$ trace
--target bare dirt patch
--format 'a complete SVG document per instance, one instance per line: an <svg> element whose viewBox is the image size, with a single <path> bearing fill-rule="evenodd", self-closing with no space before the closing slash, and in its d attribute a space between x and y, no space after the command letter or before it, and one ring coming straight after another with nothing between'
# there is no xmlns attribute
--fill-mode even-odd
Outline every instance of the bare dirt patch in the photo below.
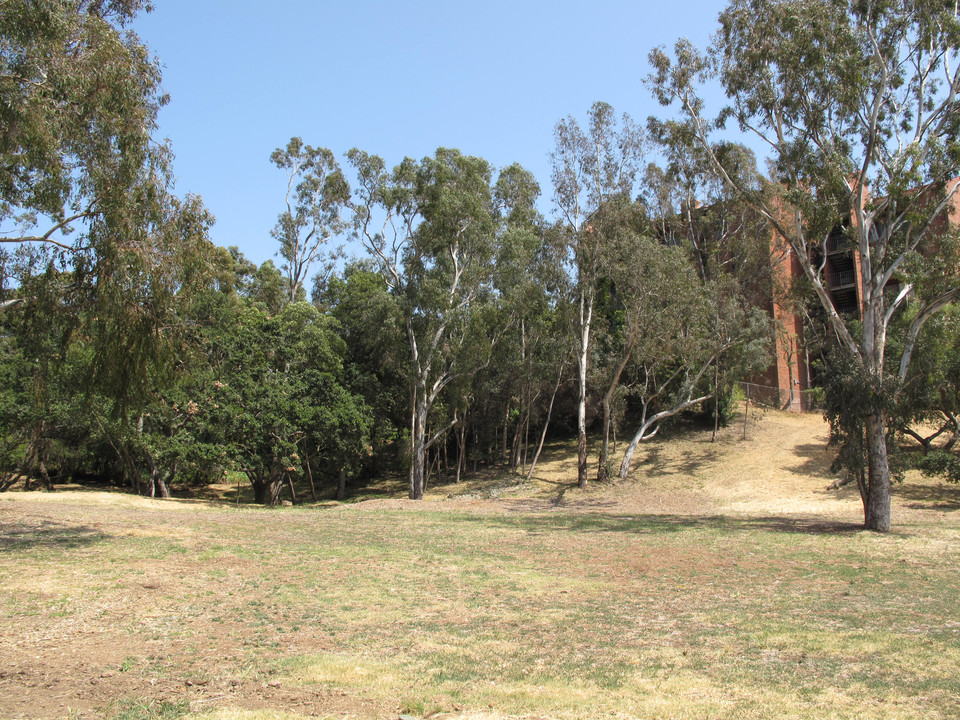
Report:
<svg viewBox="0 0 960 720"><path fill-rule="evenodd" d="M510 473L432 487L424 504L394 498L318 508L253 509L197 500L161 501L100 492L5 493L0 503L0 718L116 718L128 701L161 708L166 702L197 713L216 708L286 711L301 717L395 718L403 711L421 716L458 707L457 682L494 707L448 716L505 717L498 705L513 692L544 693L555 706L554 715L531 710L523 716L583 716L574 702L566 708L557 679L568 672L597 676L579 691L593 703L609 687L647 688L635 667L677 678L700 668L735 667L732 652L760 667L807 674L812 689L838 667L833 649L808 670L801 641L756 647L770 617L789 617L808 592L812 624L832 623L863 599L856 582L890 583L879 602L894 608L954 561L959 488L914 477L895 491L894 524L924 524L924 540L862 538L860 501L853 487L831 492L826 430L820 417L768 412L744 424L734 422L712 443L710 431L691 431L642 446L629 480L578 490L571 445L552 446L530 482ZM953 657L953 626L920 603L910 603L904 632L935 632L944 658ZM830 546L830 564L815 559L813 545L795 558L784 556L790 537L822 536ZM501 682L489 687L466 672L495 657ZM418 677L429 682L436 699L421 705L403 698L418 694ZM735 629L724 613L754 606L752 620ZM711 688L704 697L728 701L732 692ZM848 540L862 553L844 560ZM612 704L607 712L631 713L629 706ZM901 574L889 582L880 576L891 569Z"/></svg>

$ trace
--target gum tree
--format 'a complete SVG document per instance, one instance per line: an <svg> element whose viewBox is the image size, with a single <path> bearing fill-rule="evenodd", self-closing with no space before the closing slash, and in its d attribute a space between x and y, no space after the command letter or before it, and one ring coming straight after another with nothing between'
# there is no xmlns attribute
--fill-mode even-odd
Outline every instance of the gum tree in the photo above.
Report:
<svg viewBox="0 0 960 720"><path fill-rule="evenodd" d="M489 362L489 349L502 329L487 310L493 298L493 270L514 197L507 186L518 177L528 178L528 173L508 168L494 184L492 167L483 159L464 155L456 150L439 148L434 155L418 162L407 158L390 172L382 159L355 149L347 154L358 175L353 202L355 231L398 304L409 351L407 374L409 394L411 446L410 499L423 499L426 451L459 421L457 416L443 419L429 436L427 430L431 412L444 389L457 377L472 374Z"/></svg>
<svg viewBox="0 0 960 720"><path fill-rule="evenodd" d="M590 109L588 129L584 131L572 116L562 120L555 126L555 149L552 153L554 200L559 216L559 231L573 283L573 303L576 307L576 336L577 379L579 392L577 416L578 430L578 486L585 487L587 482L586 414L588 372L597 288L600 278L601 256L607 240L603 227L591 220L601 207L617 197L630 198L643 155L643 139L641 131L626 114L618 123L612 106L598 101Z"/></svg>
<svg viewBox="0 0 960 720"><path fill-rule="evenodd" d="M725 182L769 222L776 236L799 262L852 369L864 401L860 404L866 472L861 488L866 528L884 532L890 530L890 472L887 451L890 404L901 393L922 326L958 296L957 268L937 261L947 217L958 188L951 180L960 172L960 103L960 23L956 3L937 0L734 0L720 16L720 28L708 55L699 52L684 40L677 43L672 59L662 50L653 51L650 85L657 100L680 110L676 126L706 155ZM827 287L821 258L829 232L848 217L847 233L863 282L859 318L846 316L837 311ZM772 163L771 191L765 194L743 187L724 165L715 139L730 121L765 144ZM713 77L719 78L731 104L711 119L697 87ZM887 357L889 335L898 316L907 313L911 317L895 357Z"/></svg>
<svg viewBox="0 0 960 720"><path fill-rule="evenodd" d="M111 396L120 415L134 417L148 390L151 368L158 369L177 342L177 296L210 270L212 248L206 234L212 219L197 197L178 198L173 194L170 149L153 140L158 110L165 102L158 63L128 25L149 3L138 0L77 1L45 0L0 2L0 235L0 242L12 250L0 294L0 310L23 315L17 324L21 344L42 339L33 329L54 325L62 329L56 343L48 346L49 356L60 362L74 342L85 343L87 366L82 388Z"/></svg>
<svg viewBox="0 0 960 720"><path fill-rule="evenodd" d="M279 253L284 261L282 268L286 273L288 301L293 303L303 291L305 281L311 268L318 261L329 242L348 226L340 216L350 196L349 187L332 152L326 148L305 145L300 137L293 137L285 148L278 148L271 155L271 163L287 173L287 187L285 195L285 209L280 214L271 235L280 243ZM336 250L326 255L336 257Z"/></svg>

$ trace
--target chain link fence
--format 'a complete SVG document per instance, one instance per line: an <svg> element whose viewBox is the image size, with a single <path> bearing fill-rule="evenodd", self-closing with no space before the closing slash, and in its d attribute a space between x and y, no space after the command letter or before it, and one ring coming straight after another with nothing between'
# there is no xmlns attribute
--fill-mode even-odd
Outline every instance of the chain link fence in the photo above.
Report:
<svg viewBox="0 0 960 720"><path fill-rule="evenodd" d="M746 401L753 405L784 410L792 407L806 412L819 409L813 394L796 389L792 398L790 391L781 388L742 381L737 383L739 390Z"/></svg>

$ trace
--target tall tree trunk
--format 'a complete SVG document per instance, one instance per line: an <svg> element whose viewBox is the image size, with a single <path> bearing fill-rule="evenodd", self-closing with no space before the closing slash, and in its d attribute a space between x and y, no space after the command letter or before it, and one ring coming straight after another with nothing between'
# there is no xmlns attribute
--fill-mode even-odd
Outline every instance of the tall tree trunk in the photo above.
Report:
<svg viewBox="0 0 960 720"><path fill-rule="evenodd" d="M466 469L466 442L468 418L465 411L463 423L459 429L457 440L457 464L455 474L455 482L459 484L461 480L461 475Z"/></svg>
<svg viewBox="0 0 960 720"><path fill-rule="evenodd" d="M318 500L311 468L309 452L305 449L304 456L303 465L306 477L307 477L311 495L312 501L317 502Z"/></svg>
<svg viewBox="0 0 960 720"><path fill-rule="evenodd" d="M416 396L413 417L413 428L410 485L410 500L423 500L425 485L426 437L426 421L428 408L426 406L426 391L424 387Z"/></svg>
<svg viewBox="0 0 960 720"><path fill-rule="evenodd" d="M719 384L719 360L715 367L715 375L714 390L715 394L714 421L711 443L715 443L717 438L719 423L719 405L720 401Z"/></svg>
<svg viewBox="0 0 960 720"><path fill-rule="evenodd" d="M520 414L513 434L513 438L510 445L510 457L509 466L512 471L518 467L519 463L523 425L523 418Z"/></svg>
<svg viewBox="0 0 960 720"><path fill-rule="evenodd" d="M891 493L889 463L886 441L887 422L886 413L879 407L867 416L865 424L867 457L867 483L868 493L864 511L864 525L866 529L882 532L889 532L891 527ZM878 392L882 392L885 345L883 318L884 309L882 287L876 289L871 273L869 249L861 239L861 250L869 255L860 259L865 281L862 315L863 324L861 345L868 375L873 378ZM871 278L871 283L867 283L865 278Z"/></svg>
<svg viewBox="0 0 960 720"><path fill-rule="evenodd" d="M502 436L501 446L499 456L500 464L509 463L508 446L507 442L511 400L508 399L504 416Z"/></svg>
<svg viewBox="0 0 960 720"><path fill-rule="evenodd" d="M336 500L341 501L345 500L346 490L346 468L341 468L339 473Z"/></svg>
<svg viewBox="0 0 960 720"><path fill-rule="evenodd" d="M284 473L284 477L289 490L290 495L292 504L294 505L298 504L298 500L293 481L291 473L288 471Z"/></svg>
<svg viewBox="0 0 960 720"><path fill-rule="evenodd" d="M586 356L580 358L579 369L579 392L577 418L578 424L578 486L582 488L587 485L587 454L585 410L586 406Z"/></svg>
<svg viewBox="0 0 960 720"><path fill-rule="evenodd" d="M891 487L886 439L886 416L882 411L876 411L866 418L866 440L868 460L867 497L864 504L865 528L881 532L889 532L891 528Z"/></svg>
<svg viewBox="0 0 960 720"><path fill-rule="evenodd" d="M598 459L597 482L603 482L607 480L609 471L608 465L609 461L610 437L612 422L612 407L614 395L619 386L620 379L630 359L635 339L631 342L616 369L602 401L603 419L603 437Z"/></svg>
<svg viewBox="0 0 960 720"><path fill-rule="evenodd" d="M529 447L530 422L531 420L531 409L529 405L528 408L525 420L524 434L522 455L521 464L521 475L526 474L526 466Z"/></svg>
<svg viewBox="0 0 960 720"><path fill-rule="evenodd" d="M577 416L578 426L578 487L582 488L586 487L588 481L587 476L588 467L587 450L586 424L587 375L589 352L589 344L594 295L594 285L591 279L586 296L581 295L580 307L581 321L581 334L578 358L578 377L579 391Z"/></svg>
<svg viewBox="0 0 960 720"><path fill-rule="evenodd" d="M472 468L473 473L476 474L477 470L479 452L480 448L479 439L479 431L474 423L473 433L474 437L474 448Z"/></svg>
<svg viewBox="0 0 960 720"><path fill-rule="evenodd" d="M552 414L555 399L562 381L564 366L564 362L561 362L558 378L549 403L547 415L545 419L537 449L532 459L529 470L526 475L526 479L528 482L531 478L542 451Z"/></svg>
<svg viewBox="0 0 960 720"><path fill-rule="evenodd" d="M441 450L442 450L442 462L439 467L438 472L441 484L446 482L446 473L449 473L449 433L445 433L443 439Z"/></svg>

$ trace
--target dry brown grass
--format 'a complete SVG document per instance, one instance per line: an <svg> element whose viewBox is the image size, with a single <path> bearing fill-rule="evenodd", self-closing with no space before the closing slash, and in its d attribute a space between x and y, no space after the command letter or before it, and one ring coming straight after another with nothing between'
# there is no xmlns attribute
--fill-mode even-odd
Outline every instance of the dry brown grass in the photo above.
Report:
<svg viewBox="0 0 960 720"><path fill-rule="evenodd" d="M431 487L423 503L402 500L403 484L393 482L396 499L269 510L200 500L160 501L104 492L5 493L0 503L0 718L147 720L301 720L308 717L371 719L410 716L470 720L578 718L945 718L960 715L960 617L956 613L955 578L960 565L960 488L912 476L895 490L894 533L884 537L860 531L861 507L855 488L831 491L825 427L821 418L769 412L752 417L746 428L734 421L713 444L709 431L691 431L642 446L629 480L577 490L570 444L552 445L531 482L489 471L465 483Z"/></svg>
<svg viewBox="0 0 960 720"><path fill-rule="evenodd" d="M441 502L446 507L484 511L553 509L560 508L616 513L685 514L745 513L810 514L855 522L862 512L855 486L830 491L826 489L836 479L829 471L831 452L826 448L827 430L820 415L752 410L745 432L742 414L719 433L714 443L711 430L686 427L640 445L629 479L598 485L592 482L585 491L576 487L575 444L566 442L548 445L529 484L519 473L513 476L482 474L479 478L429 487L424 497L427 502ZM404 507L402 484L388 486L398 499L369 501L376 507Z"/></svg>

